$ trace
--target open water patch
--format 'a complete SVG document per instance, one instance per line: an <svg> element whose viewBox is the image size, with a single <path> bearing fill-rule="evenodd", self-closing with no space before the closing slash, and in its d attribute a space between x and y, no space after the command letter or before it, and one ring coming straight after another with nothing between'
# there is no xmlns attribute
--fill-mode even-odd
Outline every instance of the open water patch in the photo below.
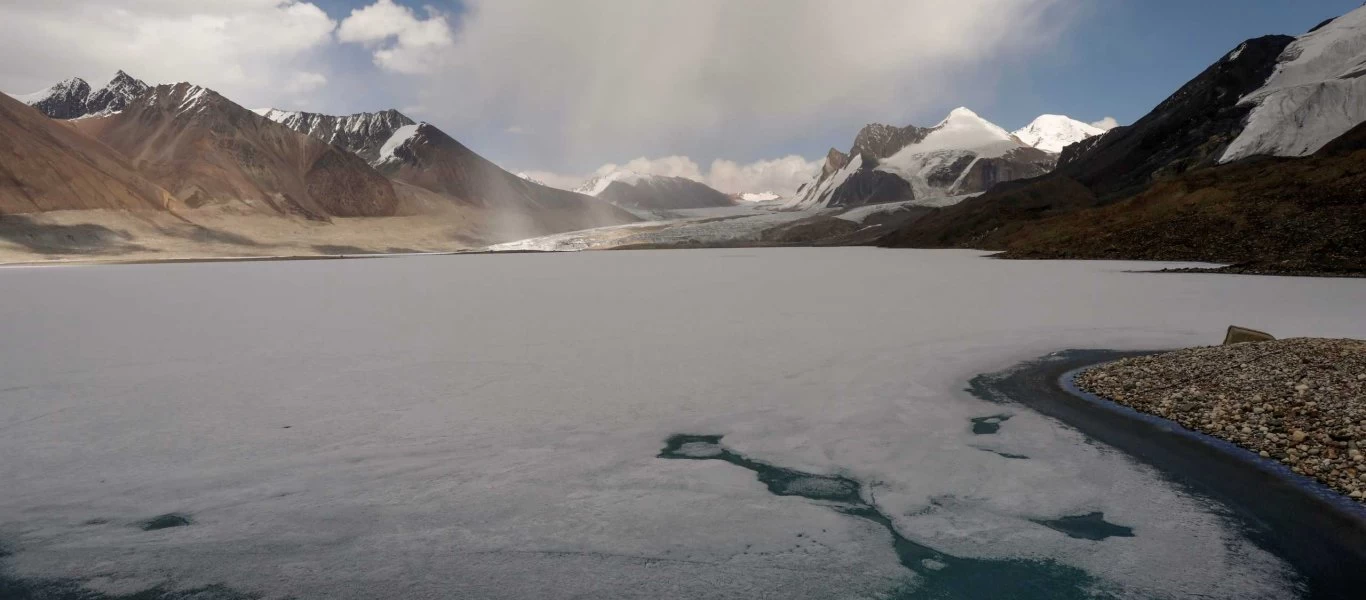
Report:
<svg viewBox="0 0 1366 600"><path fill-rule="evenodd" d="M168 513L153 517L138 523L139 528L145 531L151 531L192 525L193 521L188 515L177 513Z"/></svg>
<svg viewBox="0 0 1366 600"><path fill-rule="evenodd" d="M891 592L889 597L895 599L971 600L986 598L1020 600L1074 600L1115 598L1098 587L1098 581L1085 571L1050 560L965 558L951 555L910 539L900 533L891 518L878 508L868 487L849 477L809 473L774 465L748 457L721 444L722 435L676 434L668 438L658 458L681 460L717 460L753 471L771 493L781 496L796 496L819 502L840 513L873 523L890 534L893 549L902 565L918 577L914 584Z"/></svg>
<svg viewBox="0 0 1366 600"><path fill-rule="evenodd" d="M979 435L990 435L998 433L1002 423L1010 419L1012 415L1004 414L981 417L977 417L970 420L972 424L972 433Z"/></svg>
<svg viewBox="0 0 1366 600"><path fill-rule="evenodd" d="M1134 537L1133 528L1112 523L1105 520L1103 512L1093 512L1084 515L1066 516L1050 520L1034 520L1034 522L1074 538L1098 541L1107 539L1111 537Z"/></svg>

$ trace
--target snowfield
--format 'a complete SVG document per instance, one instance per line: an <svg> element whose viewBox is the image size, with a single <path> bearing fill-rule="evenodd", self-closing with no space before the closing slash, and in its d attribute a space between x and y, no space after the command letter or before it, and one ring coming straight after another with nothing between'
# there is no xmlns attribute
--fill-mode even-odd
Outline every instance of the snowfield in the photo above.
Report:
<svg viewBox="0 0 1366 600"><path fill-rule="evenodd" d="M1245 128L1227 149L1220 161L1227 162L1255 155L1304 156L1311 154L1366 120L1366 60L1366 6L1343 15L1319 30L1301 36L1283 51L1275 71L1263 86L1243 99L1241 103L1254 105ZM1241 50L1235 50L1228 59L1236 58Z"/></svg>
<svg viewBox="0 0 1366 600"><path fill-rule="evenodd" d="M657 457L674 434L721 435L725 451L813 475L808 493L839 494L847 480L871 483L869 498L902 537L965 558L1050 560L1096 578L1088 589L1120 597L1287 598L1298 592L1284 564L1252 544L1216 507L1062 424L1019 407L986 403L963 391L970 377L1065 348L1162 348L1217 343L1230 322L1286 336L1366 336L1362 280L1128 273L1154 263L998 261L975 252L807 248L443 256L349 260L4 269L0 325L0 542L8 575L18 579L66 578L111 594L217 585L272 598L877 598L916 588L919 578L898 564L887 529L805 498L772 494L750 469L717 460L670 460ZM1134 536L1077 540L1037 521L1100 511ZM721 456L720 445L700 436L677 449L683 457ZM186 525L145 531L139 524L168 512L186 516ZM996 435L975 435L971 419L1004 414Z"/></svg>

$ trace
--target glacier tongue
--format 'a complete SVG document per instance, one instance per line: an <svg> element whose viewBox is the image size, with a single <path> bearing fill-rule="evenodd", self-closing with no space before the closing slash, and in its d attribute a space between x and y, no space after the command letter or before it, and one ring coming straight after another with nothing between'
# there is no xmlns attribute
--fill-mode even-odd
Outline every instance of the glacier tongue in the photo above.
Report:
<svg viewBox="0 0 1366 600"><path fill-rule="evenodd" d="M1220 162L1227 162L1255 155L1302 156L1314 153L1329 142L1366 120L1366 64L1366 7L1355 10L1314 31L1300 37L1281 54L1276 70L1262 87L1245 97L1242 102L1254 106L1244 129L1225 152Z"/></svg>

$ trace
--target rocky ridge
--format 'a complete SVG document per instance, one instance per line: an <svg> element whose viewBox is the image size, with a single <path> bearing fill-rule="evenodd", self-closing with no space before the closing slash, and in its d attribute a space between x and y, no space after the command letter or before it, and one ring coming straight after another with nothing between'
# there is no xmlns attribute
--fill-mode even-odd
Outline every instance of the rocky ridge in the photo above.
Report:
<svg viewBox="0 0 1366 600"><path fill-rule="evenodd" d="M381 150L394 134L403 127L417 125L415 121L395 109L339 116L315 113L261 109L253 112L296 131L342 148L364 159L373 166L381 160Z"/></svg>
<svg viewBox="0 0 1366 600"><path fill-rule="evenodd" d="M133 99L153 88L148 84L135 78L120 70L104 87L93 91L90 85L81 78L69 78L43 91L14 97L54 119L71 119L112 114L123 110Z"/></svg>

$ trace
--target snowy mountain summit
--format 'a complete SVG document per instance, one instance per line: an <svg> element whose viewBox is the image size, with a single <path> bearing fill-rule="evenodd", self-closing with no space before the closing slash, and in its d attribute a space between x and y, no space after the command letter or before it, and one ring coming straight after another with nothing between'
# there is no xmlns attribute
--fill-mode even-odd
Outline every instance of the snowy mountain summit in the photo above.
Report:
<svg viewBox="0 0 1366 600"><path fill-rule="evenodd" d="M89 116L101 116L116 113L124 109L130 101L151 89L150 85L119 70L105 86L94 91L87 82L79 78L69 78L47 89L30 94L12 96L54 119L74 119Z"/></svg>
<svg viewBox="0 0 1366 600"><path fill-rule="evenodd" d="M832 150L823 169L810 184L804 185L785 207L793 209L831 208L904 201L930 206L952 203L964 195L979 193L1000 182L1041 175L1051 170L1056 161L1056 154L1035 147L967 108L959 107L933 127L923 128L912 126L898 128L875 124L867 126L859 133L849 153Z"/></svg>
<svg viewBox="0 0 1366 600"><path fill-rule="evenodd" d="M1062 115L1047 115L1040 116L1027 126L1014 132L1012 134L1027 145L1049 152L1060 153L1066 146L1105 133L1102 129Z"/></svg>

